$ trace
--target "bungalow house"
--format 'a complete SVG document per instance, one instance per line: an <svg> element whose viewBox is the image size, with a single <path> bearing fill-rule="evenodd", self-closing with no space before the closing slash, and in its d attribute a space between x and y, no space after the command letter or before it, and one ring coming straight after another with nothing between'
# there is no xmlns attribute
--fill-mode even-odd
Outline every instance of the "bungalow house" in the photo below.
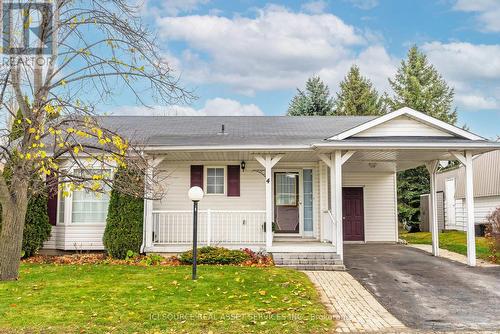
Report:
<svg viewBox="0 0 500 334"><path fill-rule="evenodd" d="M340 264L343 259L343 244L349 242L398 242L396 172L425 164L430 171L434 189L438 162L442 160L459 160L466 168L467 227L470 265L475 265L473 188L472 179L472 156L500 148L499 144L411 109L403 108L379 117L363 116L301 117L275 116L263 117L151 117L113 116L101 118L105 125L126 135L143 134L146 138L142 150L152 163L149 172L155 167L163 172L166 194L162 200L145 200L143 252L179 252L190 248L192 237L192 204L188 198L189 187L201 186L206 195L200 203L199 243L203 245L217 245L236 248L247 247L266 250L279 258L285 254L299 254L329 258ZM71 195L57 201L57 218L51 237L44 247L67 250L103 249L102 241L108 198L76 191ZM434 254L438 255L437 238L437 217L433 214ZM433 208L437 202L433 196Z"/></svg>

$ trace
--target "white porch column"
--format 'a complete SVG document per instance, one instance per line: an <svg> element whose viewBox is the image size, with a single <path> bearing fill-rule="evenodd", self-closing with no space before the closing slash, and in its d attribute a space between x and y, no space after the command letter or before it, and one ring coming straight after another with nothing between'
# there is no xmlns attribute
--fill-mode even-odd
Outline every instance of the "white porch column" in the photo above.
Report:
<svg viewBox="0 0 500 334"><path fill-rule="evenodd" d="M433 161L426 164L426 166L430 174L430 204L429 208L430 212L430 229L432 237L432 251L434 256L439 256L439 231L437 215L437 207L436 184L436 175L439 161Z"/></svg>
<svg viewBox="0 0 500 334"><path fill-rule="evenodd" d="M336 222L336 227L335 231L337 243L336 245L337 253L343 261L343 224L342 201L342 162L341 151L336 151L331 155L332 161L332 172L330 173L331 183L331 196L332 204L331 206L334 211L333 214Z"/></svg>
<svg viewBox="0 0 500 334"><path fill-rule="evenodd" d="M469 150L465 152L466 168L466 197L467 219L467 248L468 266L475 266L476 264L475 232L475 223L474 219L475 215L474 208L473 176L473 163L472 154Z"/></svg>
<svg viewBox="0 0 500 334"><path fill-rule="evenodd" d="M151 198L151 191L152 185L149 183L153 176L153 166L148 166L145 173L144 184L144 229L143 242L141 248L141 252L143 252L151 247L153 243L152 241L153 221L153 202Z"/></svg>
<svg viewBox="0 0 500 334"><path fill-rule="evenodd" d="M143 252L150 249L153 245L153 206L154 188L154 184L152 182L154 175L154 169L163 161L164 157L161 157L150 160L145 172L144 183L144 207L143 230L143 241L141 246L140 251Z"/></svg>
<svg viewBox="0 0 500 334"><path fill-rule="evenodd" d="M343 261L343 221L342 204L343 206L342 197L342 165L350 158L354 155L355 151L348 151L343 156L341 150L336 150L329 157L323 153L318 156L330 167L330 197L332 212L335 223L335 228L333 231L332 241L336 247L336 252Z"/></svg>
<svg viewBox="0 0 500 334"><path fill-rule="evenodd" d="M265 190L266 194L266 248L272 247L273 235L272 231L273 217L273 210L272 189L273 185L272 168L284 155L277 155L273 157L269 154L264 157L260 156L255 157L258 162L265 168L265 178L266 186Z"/></svg>
<svg viewBox="0 0 500 334"><path fill-rule="evenodd" d="M469 266L476 266L476 256L475 233L475 223L474 216L475 218L474 202L473 179L473 157L472 152L466 150L464 154L453 152L453 154L465 167L466 185L465 189L466 193L467 228L467 261Z"/></svg>

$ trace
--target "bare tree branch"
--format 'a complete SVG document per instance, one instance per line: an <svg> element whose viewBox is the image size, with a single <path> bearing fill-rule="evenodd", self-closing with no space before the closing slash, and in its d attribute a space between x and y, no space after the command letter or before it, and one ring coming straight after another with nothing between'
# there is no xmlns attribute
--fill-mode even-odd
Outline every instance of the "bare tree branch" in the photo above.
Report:
<svg viewBox="0 0 500 334"><path fill-rule="evenodd" d="M114 92L124 89L143 105L154 103L165 105L189 101L194 95L179 85L179 79L165 60L154 35L141 21L139 9L124 0L54 0L51 9L35 1L23 3L22 14L16 23L11 18L9 28L12 33L14 28L28 29L31 21L38 23L37 47L32 49L21 40L7 45L19 45L20 52L8 54L8 64L0 69L0 99L1 111L15 118L12 129L0 129L0 135L8 139L0 143L0 163L5 166L0 177L0 201L4 223L0 237L0 279L11 279L17 277L18 265L9 260L17 258L20 253L23 227L28 197L48 187L59 186L62 193L73 190L85 190L104 193L114 189L135 196L162 197L163 188L144 194L144 182L157 183L160 173L146 173L151 167L141 148L140 138L128 138L111 124L103 122L96 112L96 107L110 100ZM135 176L127 183L113 181L113 174L120 168ZM15 100L18 110L13 110L6 104L6 93ZM1 6L14 6L14 4L1 1ZM15 38L16 34L9 34L9 38Z"/></svg>

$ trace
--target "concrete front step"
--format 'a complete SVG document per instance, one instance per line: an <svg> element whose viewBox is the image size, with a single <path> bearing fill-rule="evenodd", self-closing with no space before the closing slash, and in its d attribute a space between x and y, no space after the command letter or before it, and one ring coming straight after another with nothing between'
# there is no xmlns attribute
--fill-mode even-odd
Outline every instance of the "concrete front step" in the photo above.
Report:
<svg viewBox="0 0 500 334"><path fill-rule="evenodd" d="M298 270L345 270L343 262L338 255L332 252L274 252L272 254L274 262L277 266L297 269Z"/></svg>
<svg viewBox="0 0 500 334"><path fill-rule="evenodd" d="M346 269L344 265L342 264L338 264L336 265L276 265L279 267L287 268L306 271L345 271Z"/></svg>
<svg viewBox="0 0 500 334"><path fill-rule="evenodd" d="M319 259L336 260L340 260L340 257L336 254L332 252L272 252L273 259L276 260L284 259L288 260L297 259Z"/></svg>
<svg viewBox="0 0 500 334"><path fill-rule="evenodd" d="M306 264L315 265L340 265L344 263L339 259L274 259L275 264L284 265L308 265Z"/></svg>

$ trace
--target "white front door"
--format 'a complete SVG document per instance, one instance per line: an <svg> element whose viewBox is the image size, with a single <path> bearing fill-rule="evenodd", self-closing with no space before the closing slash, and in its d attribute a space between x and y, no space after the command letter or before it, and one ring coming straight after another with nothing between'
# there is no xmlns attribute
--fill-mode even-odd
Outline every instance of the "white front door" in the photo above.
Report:
<svg viewBox="0 0 500 334"><path fill-rule="evenodd" d="M457 223L455 223L456 217L456 212L455 189L455 178L449 178L451 179L446 179L445 184L445 196L446 214L445 227L446 229L446 224L453 226Z"/></svg>

